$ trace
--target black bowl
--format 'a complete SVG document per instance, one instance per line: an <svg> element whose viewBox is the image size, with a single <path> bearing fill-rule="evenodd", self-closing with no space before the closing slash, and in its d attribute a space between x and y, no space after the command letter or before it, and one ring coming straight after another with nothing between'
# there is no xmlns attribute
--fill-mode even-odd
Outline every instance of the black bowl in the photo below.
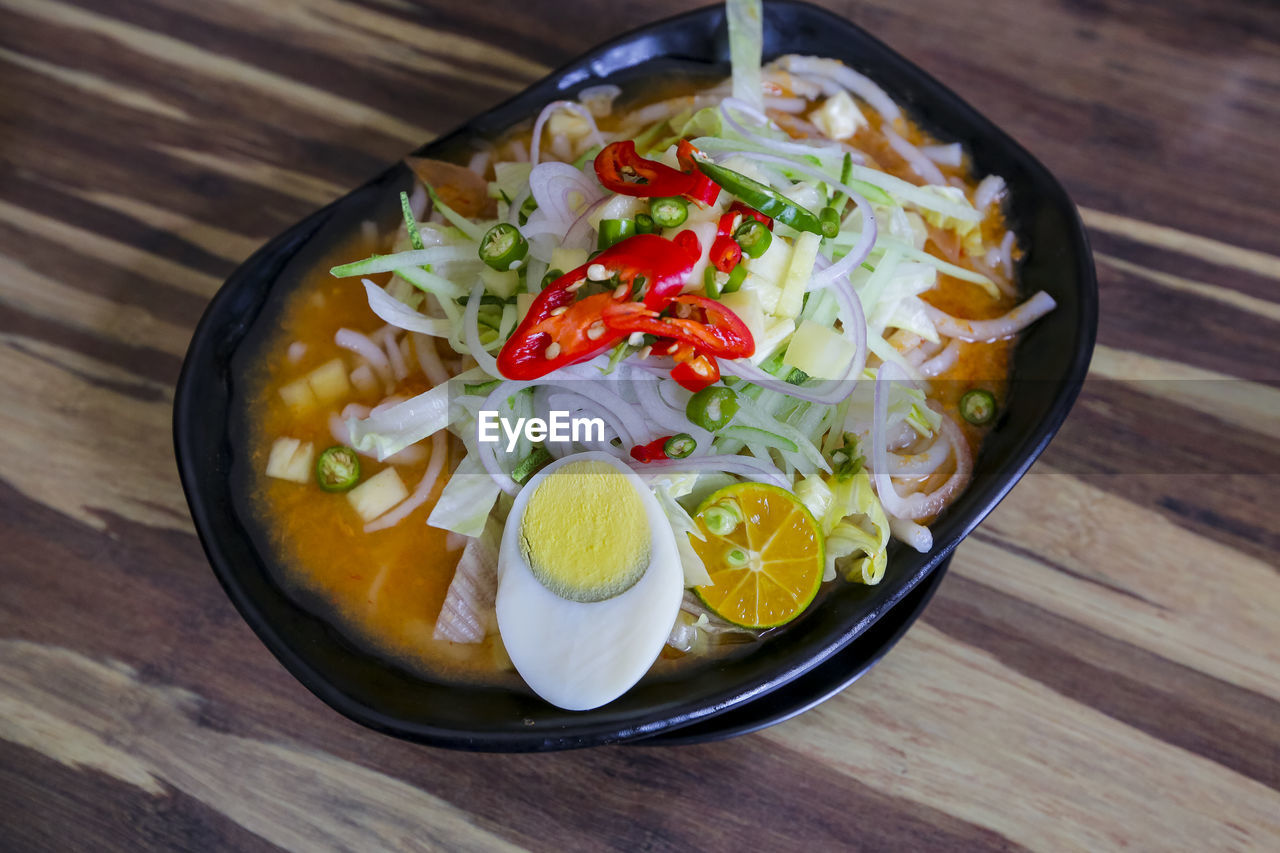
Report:
<svg viewBox="0 0 1280 853"><path fill-rule="evenodd" d="M936 546L926 555L896 547L884 582L875 588L840 584L824 602L748 653L667 677L648 677L617 701L588 712L568 712L549 706L529 691L453 684L412 673L346 639L324 616L277 583L270 568L277 561L248 504L244 414L246 373L285 296L333 243L357 229L363 220L395 221L398 190L410 185L410 173L399 164L275 238L240 267L215 296L196 330L178 385L175 406L175 439L181 476L196 527L216 574L241 614L283 665L320 698L350 718L380 731L428 744L473 750L520 751L560 749L639 739L702 722L764 696L822 665L869 629L936 568L1024 474L1065 418L1087 371L1096 329L1097 293L1092 261L1078 213L1058 182L1020 146L934 79L853 24L805 3L777 2L765 6L765 58L796 52L838 58L876 80L919 122L943 139L964 142L979 174L1000 173L1009 184L1007 215L1027 253L1020 272L1026 291L1046 290L1059 306L1018 340L1010 402L977 462L974 484L932 527ZM469 138L493 135L535 115L544 103L608 81L626 88L653 76L728 74L723 8L709 7L645 27L589 52L522 93L418 152L430 157L460 156Z"/></svg>

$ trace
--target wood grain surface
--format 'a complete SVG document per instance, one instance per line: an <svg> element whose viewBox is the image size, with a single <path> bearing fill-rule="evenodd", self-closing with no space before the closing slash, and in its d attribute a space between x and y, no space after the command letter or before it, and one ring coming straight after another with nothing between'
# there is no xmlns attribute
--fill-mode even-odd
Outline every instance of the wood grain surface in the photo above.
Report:
<svg viewBox="0 0 1280 853"><path fill-rule="evenodd" d="M412 148L511 94L592 44L686 7L680 3L351 0L0 0L0 847L7 850L638 849L1280 849L1280 177L1280 7L1250 0L825 0L942 80L1020 140L1063 180L1088 224L1101 278L1102 318L1092 381L1048 454L960 550L927 613L883 663L845 693L788 723L728 742L687 748L610 748L542 756L466 755L414 746L364 730L334 713L287 675L238 617L215 581L193 533L173 463L169 426L174 381L193 326L222 279L260 243Z"/></svg>

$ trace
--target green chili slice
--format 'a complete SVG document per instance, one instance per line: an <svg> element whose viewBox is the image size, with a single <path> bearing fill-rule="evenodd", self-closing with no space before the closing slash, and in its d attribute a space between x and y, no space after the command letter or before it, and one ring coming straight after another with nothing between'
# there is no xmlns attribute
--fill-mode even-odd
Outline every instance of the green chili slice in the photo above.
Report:
<svg viewBox="0 0 1280 853"><path fill-rule="evenodd" d="M359 479L361 466L356 451L347 446L335 445L324 450L316 460L315 473L317 482L322 489L329 492L344 492L355 486Z"/></svg>
<svg viewBox="0 0 1280 853"><path fill-rule="evenodd" d="M824 207L820 213L820 218L821 232L822 236L829 238L834 238L839 234L840 216L837 210L833 207Z"/></svg>
<svg viewBox="0 0 1280 853"><path fill-rule="evenodd" d="M661 197L652 200L650 206L651 216L657 225L664 228L679 226L685 222L688 216L688 206L684 199L677 197Z"/></svg>
<svg viewBox="0 0 1280 853"><path fill-rule="evenodd" d="M553 268L548 270L541 280L541 289L545 289L550 284L564 275L564 271L557 268Z"/></svg>
<svg viewBox="0 0 1280 853"><path fill-rule="evenodd" d="M686 418L697 426L712 432L721 429L729 424L738 411L740 405L735 392L722 386L711 386L695 393L690 399L686 407Z"/></svg>
<svg viewBox="0 0 1280 853"><path fill-rule="evenodd" d="M598 250L602 251L621 241L637 233L635 221L630 219L603 219L600 223L598 235Z"/></svg>
<svg viewBox="0 0 1280 853"><path fill-rule="evenodd" d="M741 509L736 502L726 500L706 508L700 513L700 517L709 531L720 536L726 536L732 533L744 519Z"/></svg>
<svg viewBox="0 0 1280 853"><path fill-rule="evenodd" d="M717 271L713 266L709 265L704 269L703 285L706 296L713 298L718 298L722 292L722 287L717 275Z"/></svg>
<svg viewBox="0 0 1280 853"><path fill-rule="evenodd" d="M529 247L527 241L516 227L508 223L499 223L488 230L481 239L478 252L480 259L493 269L501 271L507 271L524 259L528 252Z"/></svg>
<svg viewBox="0 0 1280 853"><path fill-rule="evenodd" d="M860 471L865 459L858 452L858 439L854 433L846 432L843 436L843 445L832 452L831 456L833 476L839 480L846 480Z"/></svg>
<svg viewBox="0 0 1280 853"><path fill-rule="evenodd" d="M697 167L711 180L750 207L797 230L823 234L821 224L817 216L810 211L796 204L767 186L737 172L704 160L697 160Z"/></svg>
<svg viewBox="0 0 1280 853"><path fill-rule="evenodd" d="M679 433L668 438L663 446L664 452L669 459L678 459L687 457L697 448L697 441L687 433Z"/></svg>
<svg viewBox="0 0 1280 853"><path fill-rule="evenodd" d="M959 405L959 412L965 420L974 425L984 425L989 423L994 419L997 409L995 397L991 392L983 389L971 389L960 398Z"/></svg>
<svg viewBox="0 0 1280 853"><path fill-rule="evenodd" d="M518 223L522 225L526 224L529 216L537 209L538 204L531 192L522 204L518 214Z"/></svg>
<svg viewBox="0 0 1280 853"><path fill-rule="evenodd" d="M652 216L644 213L636 214L635 221L636 234L648 234L657 232L657 226Z"/></svg>
<svg viewBox="0 0 1280 853"><path fill-rule="evenodd" d="M753 218L744 218L743 222L734 233L734 238L739 244L745 254L752 258L760 258L770 246L772 239L772 233L764 224Z"/></svg>
<svg viewBox="0 0 1280 853"><path fill-rule="evenodd" d="M722 293L730 293L735 292L740 289L747 273L745 264L740 263L730 272L727 280L721 289Z"/></svg>

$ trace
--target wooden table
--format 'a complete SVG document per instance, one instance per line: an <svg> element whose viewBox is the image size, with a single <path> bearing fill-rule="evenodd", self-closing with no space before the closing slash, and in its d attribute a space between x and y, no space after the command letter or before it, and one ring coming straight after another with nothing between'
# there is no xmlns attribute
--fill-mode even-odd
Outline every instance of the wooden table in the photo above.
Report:
<svg viewBox="0 0 1280 853"><path fill-rule="evenodd" d="M169 425L173 386L191 330L220 281L261 242L418 144L517 90L589 45L682 8L683 3L338 1L0 0L0 807L0 849L619 849L1040 848L1277 849L1280 845L1280 451L1280 178L1280 12L1262 3L1185 0L1164 3L967 0L828 2L936 75L1024 143L1064 181L1088 223L1101 277L1102 319L1092 381L1050 452L959 552L927 614L879 667L841 696L787 724L728 742L680 749L611 748L543 756L469 755L416 747L361 729L328 709L283 671L225 600L194 537L173 464Z"/></svg>

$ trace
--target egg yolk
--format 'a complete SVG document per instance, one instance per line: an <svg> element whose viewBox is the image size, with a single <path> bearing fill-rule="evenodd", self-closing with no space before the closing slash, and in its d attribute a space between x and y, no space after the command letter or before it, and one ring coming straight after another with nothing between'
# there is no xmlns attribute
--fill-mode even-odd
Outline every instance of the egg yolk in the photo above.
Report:
<svg viewBox="0 0 1280 853"><path fill-rule="evenodd" d="M633 586L643 576L650 559L650 532L644 504L627 476L606 462L591 460L569 463L549 473L537 487L525 507L520 530L522 550L532 574L553 593L572 601L591 602L612 598Z"/></svg>

